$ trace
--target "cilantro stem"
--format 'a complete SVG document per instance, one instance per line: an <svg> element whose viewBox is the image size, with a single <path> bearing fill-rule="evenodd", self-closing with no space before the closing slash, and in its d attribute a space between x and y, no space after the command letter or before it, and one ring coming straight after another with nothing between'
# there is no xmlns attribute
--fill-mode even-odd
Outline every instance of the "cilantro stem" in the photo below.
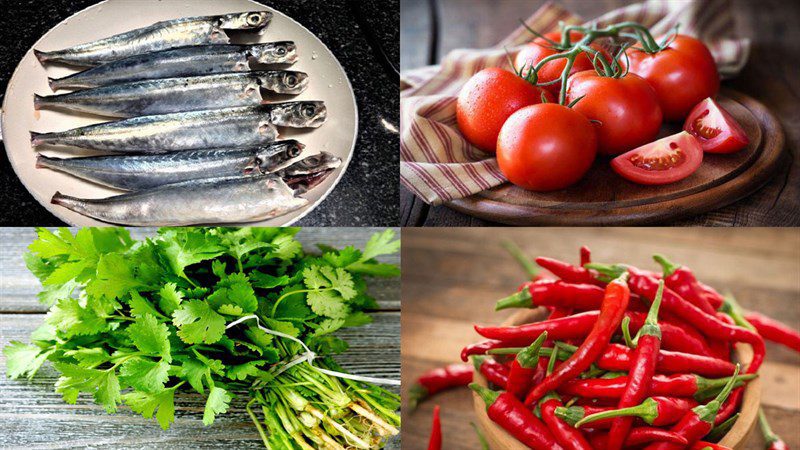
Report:
<svg viewBox="0 0 800 450"><path fill-rule="evenodd" d="M131 321L135 321L135 319L127 316L121 315L108 315L103 317L103 318L108 319L115 319Z"/></svg>
<svg viewBox="0 0 800 450"><path fill-rule="evenodd" d="M256 398L252 398L246 405L246 410L248 414L253 422L266 448L270 448L267 436L264 431L263 427L261 425L259 419L255 415L251 408L252 404L253 404L257 401Z"/></svg>

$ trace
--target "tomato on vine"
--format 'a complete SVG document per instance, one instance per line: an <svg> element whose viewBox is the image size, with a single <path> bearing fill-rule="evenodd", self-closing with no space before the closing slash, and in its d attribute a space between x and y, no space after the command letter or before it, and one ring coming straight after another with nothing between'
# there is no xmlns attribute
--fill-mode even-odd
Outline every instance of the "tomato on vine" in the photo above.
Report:
<svg viewBox="0 0 800 450"><path fill-rule="evenodd" d="M507 118L522 107L540 103L544 97L548 101L554 101L552 94L532 84L514 73L498 68L489 68L481 71L472 76L462 88L457 99L456 112L458 126L464 136L468 141L482 150L491 153L495 153L499 131Z"/></svg>
<svg viewBox="0 0 800 450"><path fill-rule="evenodd" d="M597 140L594 128L587 118L570 108L558 104L544 103L525 107L511 115L501 129L497 143L497 159L501 171L512 183L525 189L536 191L550 191L564 188L577 182L589 170L596 156Z"/></svg>
<svg viewBox="0 0 800 450"><path fill-rule="evenodd" d="M526 76L531 68L547 57L558 54L567 49L559 47L562 36L561 32L546 33L543 37L537 37L518 52L514 61L515 70L519 70L522 76ZM544 64L538 72L538 84L550 83L560 79L567 63L567 59L557 59ZM590 55L584 52L577 56L570 71L569 75L594 68ZM576 42L585 36L582 32L570 31L569 36L572 43ZM556 95L562 86L558 83L553 83L543 87ZM590 47L600 52L608 60L608 53L599 44L591 44Z"/></svg>
<svg viewBox="0 0 800 450"><path fill-rule="evenodd" d="M713 97L719 90L720 80L716 65L710 52L703 42L692 37L678 34L665 48L629 48L626 52L629 62L629 70L647 80L655 89L665 119L670 121L683 120L695 105L708 97Z"/></svg>
<svg viewBox="0 0 800 450"><path fill-rule="evenodd" d="M749 140L745 132L732 116L720 106L712 98L707 98L692 109L685 122L683 129L697 138L703 150L710 153L733 153L748 146Z"/></svg>
<svg viewBox="0 0 800 450"><path fill-rule="evenodd" d="M630 72L623 77L603 76L592 70L578 73L569 78L566 99L569 104L574 103L573 109L581 113L593 122L598 134L598 154L613 155L623 153L653 140L659 132L662 122L662 114L655 91L644 79Z"/></svg>
<svg viewBox="0 0 800 450"><path fill-rule="evenodd" d="M614 158L611 163L613 170L623 177L636 183L648 185L657 185L673 183L688 177L698 169L702 162L703 154L700 144L695 137L685 131L642 146Z"/></svg>

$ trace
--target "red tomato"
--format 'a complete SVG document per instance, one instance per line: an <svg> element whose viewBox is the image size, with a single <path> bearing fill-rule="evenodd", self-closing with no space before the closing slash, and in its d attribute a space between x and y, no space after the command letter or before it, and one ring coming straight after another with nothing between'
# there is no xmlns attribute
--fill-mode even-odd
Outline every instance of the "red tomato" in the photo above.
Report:
<svg viewBox="0 0 800 450"><path fill-rule="evenodd" d="M514 63L517 70L523 69L523 75L527 74L529 67L536 64L546 57L559 53L559 51L552 49L549 43L541 38L536 38L519 51ZM558 59L545 64L538 73L538 84L559 79L566 65L566 59ZM594 68L591 59L586 53L581 53L576 58L569 75ZM561 42L561 32L552 32L544 35L549 39L557 42ZM544 88L556 94L560 91L561 84L555 83ZM576 42L582 38L584 34L572 31L570 35L571 42ZM591 47L599 51L610 60L607 52L597 44L592 44Z"/></svg>
<svg viewBox="0 0 800 450"><path fill-rule="evenodd" d="M643 78L631 73L622 78L601 77L593 70L578 73L569 78L567 92L567 103L582 97L572 108L590 119L601 123L593 123L598 132L598 153L608 155L619 154L637 147L653 140L658 133L662 122L662 114L655 91Z"/></svg>
<svg viewBox="0 0 800 450"><path fill-rule="evenodd" d="M646 79L655 88L665 120L683 120L694 106L705 98L712 97L717 93L720 83L719 75L713 58L707 47L700 40L679 34L672 43L664 50L652 55L632 48L625 51L630 61L630 71ZM625 58L621 58L621 62L625 65Z"/></svg>
<svg viewBox="0 0 800 450"><path fill-rule="evenodd" d="M498 135L503 124L509 116L521 108L533 104L540 103L543 92L548 101L554 101L553 96L542 89L533 85L511 72L497 68L489 68L481 71L472 76L462 88L458 97L456 110L459 129L469 142L487 152L495 153Z"/></svg>
<svg viewBox="0 0 800 450"><path fill-rule="evenodd" d="M581 114L567 107L553 103L546 103L526 107L511 115L501 129L497 145L497 159L502 173L514 184L528 190L543 191L562 189L576 182L589 170L596 155L597 140L595 130L589 121Z"/></svg>
<svg viewBox="0 0 800 450"><path fill-rule="evenodd" d="M652 185L669 184L688 177L698 169L703 159L703 153L699 143L693 136L686 132L682 132L642 146L621 155L612 160L611 165L615 172L629 180L641 184Z"/></svg>
<svg viewBox="0 0 800 450"><path fill-rule="evenodd" d="M733 153L746 147L749 142L747 135L732 116L722 108L711 98L707 98L692 109L682 128L697 138L703 151L711 153Z"/></svg>

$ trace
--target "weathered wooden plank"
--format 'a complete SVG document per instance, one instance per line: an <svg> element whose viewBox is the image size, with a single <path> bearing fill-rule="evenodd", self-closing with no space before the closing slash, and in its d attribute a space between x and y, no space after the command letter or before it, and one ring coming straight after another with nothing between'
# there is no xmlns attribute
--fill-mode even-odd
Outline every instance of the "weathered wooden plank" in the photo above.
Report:
<svg viewBox="0 0 800 450"><path fill-rule="evenodd" d="M71 448L88 446L95 447L133 448L164 446L171 448L259 448L262 444L244 408L247 393L241 393L232 403L229 412L220 416L211 427L202 426L203 401L199 395L185 394L176 397L176 422L170 430L164 431L152 420L145 419L123 406L117 414L109 415L87 397L81 397L77 405L68 405L54 391L53 386L58 374L47 362L33 380L8 380L5 375L5 356L0 356L0 448L24 447L31 448ZM374 323L361 328L341 331L338 335L352 344L349 351L335 358L349 373L398 379L400 375L400 314L396 312L379 312L374 314ZM44 316L40 314L0 315L0 348L11 340L27 341L31 331L41 324ZM390 448L400 448L398 439Z"/></svg>
<svg viewBox="0 0 800 450"><path fill-rule="evenodd" d="M0 228L0 312L43 312L47 310L46 306L37 302L36 296L40 289L39 281L26 269L22 256L36 236L34 228ZM361 249L373 234L384 230L384 228L368 228L344 227L340 228L303 228L297 236L308 252L316 251L316 244L321 243L339 247L351 245ZM381 310L398 310L400 306L400 284L397 280L376 278L369 281L370 293L375 297ZM141 229L131 228L131 233L135 240L153 236L156 232L155 228L145 228ZM400 254L378 257L381 262L400 264ZM398 238L400 229L395 229Z"/></svg>

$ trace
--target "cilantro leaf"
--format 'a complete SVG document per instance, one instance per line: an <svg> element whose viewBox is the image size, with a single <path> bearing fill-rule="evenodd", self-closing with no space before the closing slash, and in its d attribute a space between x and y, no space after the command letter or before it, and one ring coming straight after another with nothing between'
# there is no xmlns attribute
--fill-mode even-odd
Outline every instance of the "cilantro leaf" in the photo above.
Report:
<svg viewBox="0 0 800 450"><path fill-rule="evenodd" d="M362 261L367 261L381 255L392 254L396 253L400 250L401 244L400 239L393 241L395 234L394 230L390 229L386 229L384 232L374 234L367 243L363 251Z"/></svg>
<svg viewBox="0 0 800 450"><path fill-rule="evenodd" d="M61 393L67 403L74 404L76 403L79 392L91 392L96 402L104 406L107 412L115 412L117 405L121 398L119 380L113 370L103 370L84 368L76 365L65 363L55 363L55 368L62 373L56 384L56 392Z"/></svg>
<svg viewBox="0 0 800 450"><path fill-rule="evenodd" d="M180 305L183 300L183 294L178 291L176 283L168 283L163 286L159 292L159 308L167 314L171 316Z"/></svg>
<svg viewBox="0 0 800 450"><path fill-rule="evenodd" d="M152 356L158 356L164 359L168 363L172 361L172 357L170 352L169 333L167 325L159 322L153 315L146 314L137 318L135 323L131 324L126 330L135 347L145 354Z"/></svg>
<svg viewBox="0 0 800 450"><path fill-rule="evenodd" d="M192 344L204 343L211 344L218 341L223 335L225 331L225 318L209 307L209 303L199 300L194 300L183 303L181 307L174 312L173 317L173 322L178 328L178 335L185 343Z"/></svg>
<svg viewBox="0 0 800 450"><path fill-rule="evenodd" d="M164 386L168 379L169 364L164 360L157 362L144 358L138 357L134 357L123 362L120 368L120 379L125 383L138 390L146 392L157 392L163 390Z"/></svg>
<svg viewBox="0 0 800 450"><path fill-rule="evenodd" d="M43 352L40 348L34 345L26 344L16 341L12 341L2 350L6 357L6 368L8 377L12 379L27 375L29 379L36 373L43 363L52 352L50 351Z"/></svg>
<svg viewBox="0 0 800 450"><path fill-rule="evenodd" d="M227 377L234 380L245 380L249 376L257 376L261 371L258 367L262 366L267 362L257 360L255 361L250 361L240 365L229 366L226 372Z"/></svg>
<svg viewBox="0 0 800 450"><path fill-rule="evenodd" d="M213 424L216 415L227 411L231 397L225 389L216 386L211 388L206 403L203 418L204 425L209 425Z"/></svg>
<svg viewBox="0 0 800 450"><path fill-rule="evenodd" d="M358 294L353 287L353 281L351 276L348 272L341 268L310 266L303 271L305 285L311 290L307 293L307 301L312 310L319 315L337 319L344 319L351 312L346 302Z"/></svg>
<svg viewBox="0 0 800 450"><path fill-rule="evenodd" d="M38 239L32 242L28 248L33 253L42 258L50 258L56 256L68 255L70 251L73 238L67 229L63 228L59 230L59 237L45 228L36 228Z"/></svg>
<svg viewBox="0 0 800 450"><path fill-rule="evenodd" d="M101 256L98 263L96 276L86 285L86 291L90 296L112 298L121 298L131 290L150 290L151 285L159 278L155 268L145 262L131 257L127 257L117 253L111 253Z"/></svg>
<svg viewBox="0 0 800 450"><path fill-rule="evenodd" d="M174 422L174 389L166 389L157 393L151 393L135 391L127 393L122 395L122 399L133 411L138 413L148 419L152 418L154 413L158 422L162 429L167 430L172 422Z"/></svg>
<svg viewBox="0 0 800 450"><path fill-rule="evenodd" d="M255 312L258 306L258 302L252 287L244 274L233 274L220 282L217 289L208 298L208 303L220 313L232 315L242 315Z"/></svg>
<svg viewBox="0 0 800 450"><path fill-rule="evenodd" d="M135 317L140 317L145 315L158 316L162 316L149 301L143 297L136 291L131 291L130 293L131 299L129 303L130 311L131 315Z"/></svg>
<svg viewBox="0 0 800 450"><path fill-rule="evenodd" d="M87 304L85 308L78 299L66 298L59 301L51 307L45 318L46 322L67 334L67 336L96 334L107 330L108 326L105 315L114 309L98 301L91 299L87 300Z"/></svg>
<svg viewBox="0 0 800 450"><path fill-rule="evenodd" d="M224 249L220 245L218 237L203 232L197 229L189 228L185 229L171 228L162 233L163 239L159 240L158 247L162 255L174 273L184 279L188 279L185 273L185 267L214 258L224 253Z"/></svg>

